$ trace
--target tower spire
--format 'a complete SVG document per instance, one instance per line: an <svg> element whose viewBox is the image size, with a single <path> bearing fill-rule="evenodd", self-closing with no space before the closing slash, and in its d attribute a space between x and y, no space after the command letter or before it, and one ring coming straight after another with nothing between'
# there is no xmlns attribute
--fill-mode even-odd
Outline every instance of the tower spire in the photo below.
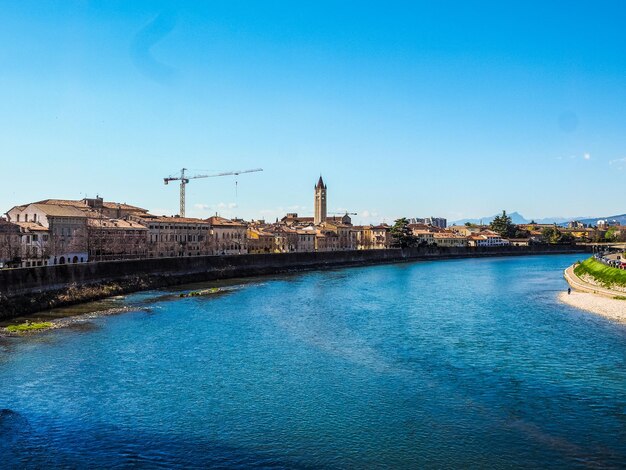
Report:
<svg viewBox="0 0 626 470"><path fill-rule="evenodd" d="M323 180L321 173L317 184L315 187L316 189L319 188L326 188L326 187Z"/></svg>
<svg viewBox="0 0 626 470"><path fill-rule="evenodd" d="M325 221L327 216L327 188L320 173L320 176L317 184L315 187L314 212L314 224L317 225Z"/></svg>

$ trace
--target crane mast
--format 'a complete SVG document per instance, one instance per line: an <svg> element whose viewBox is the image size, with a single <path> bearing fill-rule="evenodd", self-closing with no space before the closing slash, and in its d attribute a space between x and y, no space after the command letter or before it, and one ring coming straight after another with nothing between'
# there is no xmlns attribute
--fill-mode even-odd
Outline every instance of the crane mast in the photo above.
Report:
<svg viewBox="0 0 626 470"><path fill-rule="evenodd" d="M185 189L191 178L192 179L227 176L263 171L262 168L247 170L241 170L204 175L187 176L185 172L189 169L183 167L180 172L180 176L171 176L164 178L164 184L166 185L172 181L180 181L180 216L185 218Z"/></svg>

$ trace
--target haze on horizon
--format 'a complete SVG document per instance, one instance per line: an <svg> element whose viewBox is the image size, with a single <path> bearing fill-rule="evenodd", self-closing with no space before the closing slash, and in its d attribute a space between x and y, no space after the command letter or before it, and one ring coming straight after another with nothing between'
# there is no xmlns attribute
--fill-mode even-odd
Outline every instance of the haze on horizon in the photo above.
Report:
<svg viewBox="0 0 626 470"><path fill-rule="evenodd" d="M80 198L87 195L139 205L159 214L178 212L178 186L163 186L163 178L185 167L199 173L263 167L264 173L239 176L237 192L233 177L192 181L187 188L187 215L205 217L215 214L272 220L288 211L312 215L313 186L321 173L329 188L329 211L358 211L357 222L390 222L398 216L442 216L452 220L483 217L505 210L533 218L625 214L623 191L626 172L626 29L626 5L613 0L593 9L592 2L482 2L478 6L463 2L273 2L44 1L1 2L0 52L2 114L0 212L18 204L48 198Z"/></svg>

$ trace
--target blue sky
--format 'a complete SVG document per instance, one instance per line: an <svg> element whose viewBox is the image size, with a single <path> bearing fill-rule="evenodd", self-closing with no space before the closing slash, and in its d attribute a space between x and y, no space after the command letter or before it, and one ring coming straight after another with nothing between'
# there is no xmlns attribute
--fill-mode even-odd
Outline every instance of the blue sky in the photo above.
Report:
<svg viewBox="0 0 626 470"><path fill-rule="evenodd" d="M608 215L626 212L626 6L621 2L528 2L203 1L167 2L149 1L0 1L0 127L0 209L44 198L79 198L88 195L140 205L160 214L178 212L178 186L163 186L162 178L187 167L198 173L261 167L266 171L238 177L238 190L232 177L195 180L187 187L187 215L206 217L218 211L221 215L272 219L288 211L312 214L313 186L321 172L329 187L329 211L356 211L360 222L390 221L399 216L443 216L451 219L484 216L506 209L533 218L553 216Z"/></svg>

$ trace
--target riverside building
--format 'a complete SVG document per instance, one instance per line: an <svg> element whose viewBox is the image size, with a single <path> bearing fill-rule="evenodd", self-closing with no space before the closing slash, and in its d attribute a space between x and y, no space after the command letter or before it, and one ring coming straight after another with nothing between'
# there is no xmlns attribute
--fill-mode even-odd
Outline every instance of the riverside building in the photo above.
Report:
<svg viewBox="0 0 626 470"><path fill-rule="evenodd" d="M47 265L88 262L87 215L75 206L52 204L43 201L20 206L16 206L7 212L8 219L21 227L21 248L23 256L22 266Z"/></svg>

